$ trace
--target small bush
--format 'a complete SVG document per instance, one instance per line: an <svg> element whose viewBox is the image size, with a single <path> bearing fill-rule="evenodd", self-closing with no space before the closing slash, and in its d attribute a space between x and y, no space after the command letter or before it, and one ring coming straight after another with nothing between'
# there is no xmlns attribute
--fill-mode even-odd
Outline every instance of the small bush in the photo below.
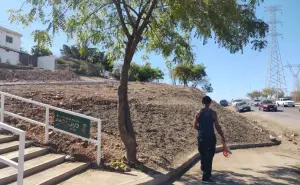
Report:
<svg viewBox="0 0 300 185"><path fill-rule="evenodd" d="M57 60L57 64L64 65L66 64L66 61L62 59L57 59L56 62Z"/></svg>
<svg viewBox="0 0 300 185"><path fill-rule="evenodd" d="M116 71L110 72L110 76L114 77L115 79L120 80L121 73L120 70L114 70Z"/></svg>
<svg viewBox="0 0 300 185"><path fill-rule="evenodd" d="M88 69L88 67L84 65L81 65L79 69L77 69L76 73L83 75L86 74L86 73Z"/></svg>

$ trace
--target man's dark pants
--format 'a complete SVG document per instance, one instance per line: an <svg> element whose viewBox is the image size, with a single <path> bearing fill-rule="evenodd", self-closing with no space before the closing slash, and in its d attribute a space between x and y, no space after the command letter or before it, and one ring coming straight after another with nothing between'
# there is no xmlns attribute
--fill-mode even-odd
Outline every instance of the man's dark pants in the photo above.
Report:
<svg viewBox="0 0 300 185"><path fill-rule="evenodd" d="M200 154L201 160L201 170L203 171L203 175L202 180L208 180L211 178L212 166L213 158L215 154L216 146L216 137L214 136L210 137L198 137L198 150Z"/></svg>

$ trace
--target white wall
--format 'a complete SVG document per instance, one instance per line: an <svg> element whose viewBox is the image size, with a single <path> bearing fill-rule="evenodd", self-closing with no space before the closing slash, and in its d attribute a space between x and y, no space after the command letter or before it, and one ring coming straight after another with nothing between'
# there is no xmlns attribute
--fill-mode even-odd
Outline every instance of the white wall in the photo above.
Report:
<svg viewBox="0 0 300 185"><path fill-rule="evenodd" d="M21 35L5 28L1 27L0 30L0 46L9 48L15 51L9 51L5 49L1 48L0 49L0 56L2 63L4 63L8 62L11 64L15 65L19 63L19 55L18 51L20 51L21 39ZM6 42L6 36L9 36L13 38L12 43L10 43ZM16 51L18 52L13 52Z"/></svg>
<svg viewBox="0 0 300 185"><path fill-rule="evenodd" d="M37 64L39 68L41 68L51 70L55 70L56 68L56 57L54 56L44 56L42 57L38 57L38 61L37 63L39 64Z"/></svg>
<svg viewBox="0 0 300 185"><path fill-rule="evenodd" d="M19 51L20 51L21 43L21 37L17 35L10 33L9 33L5 31L0 29L0 45L6 47ZM10 43L6 42L6 36L9 36L13 38L13 43Z"/></svg>
<svg viewBox="0 0 300 185"><path fill-rule="evenodd" d="M6 49L0 48L0 54L1 62L4 63L8 62L9 60L9 63L13 65L17 65L19 62L19 53L12 51L6 51Z"/></svg>

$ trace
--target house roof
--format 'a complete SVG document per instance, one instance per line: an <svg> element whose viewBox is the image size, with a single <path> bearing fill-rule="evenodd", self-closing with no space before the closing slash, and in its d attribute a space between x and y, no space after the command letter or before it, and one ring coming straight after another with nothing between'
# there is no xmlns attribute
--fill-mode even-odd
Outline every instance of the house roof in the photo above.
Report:
<svg viewBox="0 0 300 185"><path fill-rule="evenodd" d="M2 30L9 33L16 35L20 37L24 36L23 35L19 33L14 31L1 26L0 25L0 30Z"/></svg>

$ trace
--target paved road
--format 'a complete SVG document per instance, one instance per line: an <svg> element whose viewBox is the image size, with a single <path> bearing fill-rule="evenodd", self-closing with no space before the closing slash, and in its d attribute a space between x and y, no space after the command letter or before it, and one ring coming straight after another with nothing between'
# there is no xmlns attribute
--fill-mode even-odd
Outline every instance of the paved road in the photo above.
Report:
<svg viewBox="0 0 300 185"><path fill-rule="evenodd" d="M282 124L286 125L286 126L300 129L300 113L298 109L298 107L278 107L278 112L265 112L259 111L257 107L252 107L253 111L249 113L254 114L256 114L261 116L264 118L270 119L281 123Z"/></svg>
<svg viewBox="0 0 300 185"><path fill-rule="evenodd" d="M300 185L300 155L295 155L290 151L284 151L278 146L275 147L272 147L242 150L234 150L232 155L230 158L226 158L220 154L216 154L213 166L213 177L217 182L214 184L225 185ZM170 185L197 185L201 184L201 176L202 176L199 163L198 163L178 180L169 184Z"/></svg>

